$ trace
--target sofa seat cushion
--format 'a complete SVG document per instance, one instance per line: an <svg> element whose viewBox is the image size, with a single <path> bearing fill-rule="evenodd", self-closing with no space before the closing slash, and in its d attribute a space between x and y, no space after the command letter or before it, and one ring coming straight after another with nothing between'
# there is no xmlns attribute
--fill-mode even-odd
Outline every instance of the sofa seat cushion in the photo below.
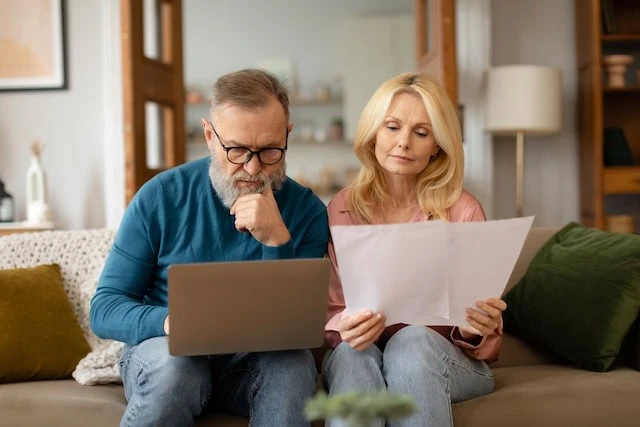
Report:
<svg viewBox="0 0 640 427"><path fill-rule="evenodd" d="M83 386L72 380L55 380L51 381L35 381L0 385L0 414L2 414L0 425L25 426L42 426L46 425L55 426L115 426L119 424L126 405L122 387L114 385L104 386Z"/></svg>
<svg viewBox="0 0 640 427"><path fill-rule="evenodd" d="M0 426L73 426L112 427L118 425L126 407L126 402L122 386L114 385L83 386L73 380L59 380L55 381L37 381L7 384L0 384ZM196 426L247 427L249 418L222 414L208 413L196 419ZM320 426L321 422L313 425Z"/></svg>
<svg viewBox="0 0 640 427"><path fill-rule="evenodd" d="M637 397L640 393L640 372L625 368L618 368L606 373L589 372L568 366L550 365L495 368L496 390L490 395L453 405L455 426L564 426L568 425L617 427L622 426L637 426L640 413ZM115 385L83 386L72 380L27 382L0 385L0 425L43 426L55 425L76 426L92 425L97 427L118 425L126 406L122 387ZM208 414L197 419L196 426L246 427L247 418L216 414Z"/></svg>
<svg viewBox="0 0 640 427"><path fill-rule="evenodd" d="M454 405L453 411L455 425L531 426L606 426L610 427L627 426L637 426L640 419L640 406L637 401L640 394L640 372L624 367L614 369L605 373L592 372L578 369L570 366L548 365L499 368L493 370L496 380L496 389L492 394Z"/></svg>

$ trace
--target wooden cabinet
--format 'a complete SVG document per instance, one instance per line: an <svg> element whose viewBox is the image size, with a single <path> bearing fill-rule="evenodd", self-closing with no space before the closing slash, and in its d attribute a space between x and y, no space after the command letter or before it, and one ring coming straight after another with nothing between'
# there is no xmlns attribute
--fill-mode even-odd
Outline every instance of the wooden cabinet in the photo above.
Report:
<svg viewBox="0 0 640 427"><path fill-rule="evenodd" d="M640 3L636 0L575 0L576 11L577 59L579 86L578 100L581 209L581 218L584 225L605 229L607 215L611 213L635 215L636 229L640 228L640 213L637 209L638 203L628 203L628 196L623 200L615 200L618 195L631 194L640 199L640 75L637 75L640 62ZM632 154L633 165L623 166L605 166L605 143L604 136L605 128L622 128ZM625 73L625 86L611 88L603 57L614 54L632 55L634 59ZM607 19L616 23L613 31L608 31Z"/></svg>

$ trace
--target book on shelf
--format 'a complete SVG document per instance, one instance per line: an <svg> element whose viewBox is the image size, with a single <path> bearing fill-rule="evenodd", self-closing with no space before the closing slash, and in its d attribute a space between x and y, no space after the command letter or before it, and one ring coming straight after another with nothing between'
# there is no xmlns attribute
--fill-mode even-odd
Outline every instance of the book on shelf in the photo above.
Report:
<svg viewBox="0 0 640 427"><path fill-rule="evenodd" d="M632 166L634 163L632 153L623 129L618 127L606 127L604 130L604 166Z"/></svg>
<svg viewBox="0 0 640 427"><path fill-rule="evenodd" d="M602 30L603 34L613 34L617 32L617 28L615 20L615 15L613 5L613 0L601 0Z"/></svg>

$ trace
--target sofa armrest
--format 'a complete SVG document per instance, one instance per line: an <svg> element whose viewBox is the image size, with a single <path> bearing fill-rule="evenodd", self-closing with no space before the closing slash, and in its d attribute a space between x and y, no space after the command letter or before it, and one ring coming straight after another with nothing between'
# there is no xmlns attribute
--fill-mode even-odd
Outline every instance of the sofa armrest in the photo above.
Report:
<svg viewBox="0 0 640 427"><path fill-rule="evenodd" d="M523 366L557 364L566 364L567 362L555 356L549 352L539 348L517 336L505 332L503 336L502 346L498 360L489 364L490 368L497 368Z"/></svg>

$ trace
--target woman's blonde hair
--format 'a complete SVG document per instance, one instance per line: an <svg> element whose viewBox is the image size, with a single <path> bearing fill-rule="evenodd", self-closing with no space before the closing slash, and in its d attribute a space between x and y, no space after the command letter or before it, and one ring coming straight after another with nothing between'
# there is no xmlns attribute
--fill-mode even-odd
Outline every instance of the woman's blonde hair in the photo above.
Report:
<svg viewBox="0 0 640 427"><path fill-rule="evenodd" d="M390 201L390 196L384 170L377 161L375 154L376 135L385 118L395 95L402 93L415 94L423 101L431 122L433 135L439 148L437 155L417 177L416 195L421 211L431 215L435 219L448 219L447 210L460 196L462 191L464 167L464 158L459 121L455 109L443 88L437 81L427 75L414 73L404 73L385 82L374 93L361 114L356 131L354 146L355 153L362 163L361 169L348 191L348 207L363 223L372 223L376 209Z"/></svg>

